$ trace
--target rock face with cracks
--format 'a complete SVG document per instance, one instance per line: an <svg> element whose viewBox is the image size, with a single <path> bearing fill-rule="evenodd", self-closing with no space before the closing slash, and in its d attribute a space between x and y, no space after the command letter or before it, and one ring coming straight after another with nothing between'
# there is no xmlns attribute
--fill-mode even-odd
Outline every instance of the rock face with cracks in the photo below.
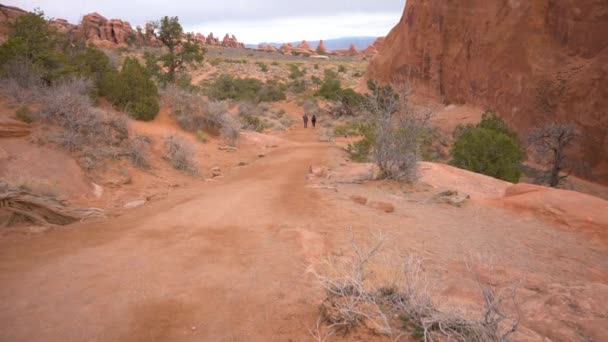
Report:
<svg viewBox="0 0 608 342"><path fill-rule="evenodd" d="M554 120L574 122L584 134L572 156L589 163L597 180L608 181L608 162L606 156L608 149L608 114L608 33L608 1L542 0L537 1L505 0L430 1L410 0L401 19L386 38L380 53L372 62L368 71L368 77L384 82L405 81L418 91L450 103L469 103L493 109L523 136L532 128L542 123Z"/></svg>

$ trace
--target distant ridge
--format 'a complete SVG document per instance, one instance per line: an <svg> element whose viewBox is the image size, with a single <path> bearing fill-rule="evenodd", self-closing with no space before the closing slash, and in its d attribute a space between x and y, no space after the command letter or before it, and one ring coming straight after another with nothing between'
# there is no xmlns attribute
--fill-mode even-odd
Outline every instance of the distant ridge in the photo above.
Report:
<svg viewBox="0 0 608 342"><path fill-rule="evenodd" d="M331 51L336 50L349 49L350 45L354 44L357 50L363 50L375 42L374 41L379 37L363 36L357 37L346 37L334 39L324 40L324 43L327 50ZM246 44L245 46L248 48L257 48L259 44L269 45L269 44L279 48L284 43L269 43L263 42L256 44ZM316 49L319 42L318 40L316 41L309 41L309 43L313 49ZM290 43L296 46L302 41L294 41Z"/></svg>

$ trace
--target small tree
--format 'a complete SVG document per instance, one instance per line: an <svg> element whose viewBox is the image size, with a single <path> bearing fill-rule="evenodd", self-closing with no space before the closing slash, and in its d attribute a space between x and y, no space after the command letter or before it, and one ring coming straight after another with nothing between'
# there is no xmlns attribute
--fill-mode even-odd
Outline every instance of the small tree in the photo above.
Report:
<svg viewBox="0 0 608 342"><path fill-rule="evenodd" d="M191 34L184 35L184 31L179 21L178 17L171 17L165 16L159 21L154 23L153 26L157 30L159 40L168 48L169 52L161 57L164 66L168 68L167 78L170 83L174 83L176 79L176 74L179 70L187 65L195 65L203 61L205 50L195 39Z"/></svg>
<svg viewBox="0 0 608 342"><path fill-rule="evenodd" d="M452 160L451 164L457 167L511 182L517 182L521 175L521 163L523 156L516 141L512 138L502 133L490 129L478 127L474 127L469 131L461 136L454 145L452 151Z"/></svg>
<svg viewBox="0 0 608 342"><path fill-rule="evenodd" d="M126 58L120 73L108 78L108 86L106 86L108 99L115 105L128 111L135 119L147 121L154 119L159 111L158 94L157 88L146 68L133 58Z"/></svg>
<svg viewBox="0 0 608 342"><path fill-rule="evenodd" d="M56 31L49 26L49 22L44 16L43 11L35 10L34 12L25 14L17 18L12 26L8 41L0 46L0 65L14 58L18 57L27 59L41 66L49 66L55 62L56 57L55 55L58 37Z"/></svg>
<svg viewBox="0 0 608 342"><path fill-rule="evenodd" d="M474 125L458 126L454 132L455 143L452 149L452 165L461 168L511 182L517 182L521 175L521 165L524 155L516 136L500 118L493 111L488 111L483 114L481 123Z"/></svg>
<svg viewBox="0 0 608 342"><path fill-rule="evenodd" d="M528 142L540 162L549 164L550 168L540 181L546 182L552 187L556 187L567 178L569 174L562 175L562 171L572 168L567 159L566 152L572 145L572 143L580 136L574 124L551 123L532 131L528 136Z"/></svg>
<svg viewBox="0 0 608 342"><path fill-rule="evenodd" d="M373 81L368 83L371 93L367 99L366 104L368 119L374 129L373 134L372 157L386 178L408 182L412 182L418 177L418 163L420 159L420 145L432 116L431 112L423 113L417 112L409 102L409 90L405 85L401 85L396 89L390 85L379 87Z"/></svg>

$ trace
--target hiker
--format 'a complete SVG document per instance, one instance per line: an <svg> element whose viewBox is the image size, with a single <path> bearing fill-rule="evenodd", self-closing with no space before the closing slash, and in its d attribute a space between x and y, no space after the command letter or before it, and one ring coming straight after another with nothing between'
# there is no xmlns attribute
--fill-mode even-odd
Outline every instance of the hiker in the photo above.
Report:
<svg viewBox="0 0 608 342"><path fill-rule="evenodd" d="M316 126L317 119L315 114L314 113L311 120L313 127L314 129Z"/></svg>
<svg viewBox="0 0 608 342"><path fill-rule="evenodd" d="M307 114L304 114L303 119L304 124L304 128L307 128L308 122L309 119Z"/></svg>

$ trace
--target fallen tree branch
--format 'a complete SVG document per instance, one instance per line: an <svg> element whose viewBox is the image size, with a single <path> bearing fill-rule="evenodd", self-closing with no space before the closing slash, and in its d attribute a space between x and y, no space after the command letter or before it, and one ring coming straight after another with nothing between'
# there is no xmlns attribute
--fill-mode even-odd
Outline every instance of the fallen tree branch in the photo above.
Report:
<svg viewBox="0 0 608 342"><path fill-rule="evenodd" d="M0 182L0 208L25 217L36 223L44 225L65 225L93 218L100 218L105 216L103 210L95 208L75 208L71 207L64 201L58 200L52 197L35 194L23 189L12 188L6 183Z"/></svg>

